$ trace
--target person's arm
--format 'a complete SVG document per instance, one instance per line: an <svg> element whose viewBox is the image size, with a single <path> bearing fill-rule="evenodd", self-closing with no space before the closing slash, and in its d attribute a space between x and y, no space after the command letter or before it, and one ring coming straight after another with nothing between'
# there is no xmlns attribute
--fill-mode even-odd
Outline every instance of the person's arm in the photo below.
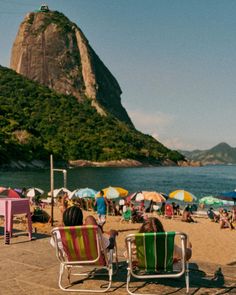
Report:
<svg viewBox="0 0 236 295"><path fill-rule="evenodd" d="M176 261L178 261L182 259L182 250L179 246L175 245L174 246L174 255L173 259ZM191 258L192 254L192 245L189 241L188 244L188 246L186 246L186 259L187 261Z"/></svg>

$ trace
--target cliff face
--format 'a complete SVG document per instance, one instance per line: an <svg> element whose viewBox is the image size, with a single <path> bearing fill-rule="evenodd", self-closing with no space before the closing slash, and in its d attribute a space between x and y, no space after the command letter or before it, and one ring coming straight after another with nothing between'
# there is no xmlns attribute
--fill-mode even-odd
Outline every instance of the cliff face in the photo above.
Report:
<svg viewBox="0 0 236 295"><path fill-rule="evenodd" d="M101 115L105 115L111 113L120 120L132 125L132 123L126 111L122 105L120 96L122 92L118 83L114 77L90 46L88 41L80 29L62 14L58 12L48 11L50 12L32 12L26 15L25 19L21 24L12 49L11 60L11 68L17 72L29 78L47 86L60 93L75 96L80 102L87 98L91 99L93 105Z"/></svg>

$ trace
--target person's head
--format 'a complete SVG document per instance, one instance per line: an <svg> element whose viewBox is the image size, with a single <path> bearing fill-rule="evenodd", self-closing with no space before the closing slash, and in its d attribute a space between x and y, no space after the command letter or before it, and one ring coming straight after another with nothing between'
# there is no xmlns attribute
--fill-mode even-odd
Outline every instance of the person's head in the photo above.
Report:
<svg viewBox="0 0 236 295"><path fill-rule="evenodd" d="M103 197L104 195L104 191L102 189L100 192L100 196Z"/></svg>
<svg viewBox="0 0 236 295"><path fill-rule="evenodd" d="M79 226L83 224L83 215L82 211L79 207L75 206L73 206L66 209L63 214L63 222L65 226Z"/></svg>
<svg viewBox="0 0 236 295"><path fill-rule="evenodd" d="M165 232L165 231L162 224L158 218L154 217L150 217L145 221L144 222L141 227L139 231L139 233L158 232Z"/></svg>
<svg viewBox="0 0 236 295"><path fill-rule="evenodd" d="M90 215L85 218L85 222L83 222L87 225L97 225L96 218L95 220L94 216Z"/></svg>

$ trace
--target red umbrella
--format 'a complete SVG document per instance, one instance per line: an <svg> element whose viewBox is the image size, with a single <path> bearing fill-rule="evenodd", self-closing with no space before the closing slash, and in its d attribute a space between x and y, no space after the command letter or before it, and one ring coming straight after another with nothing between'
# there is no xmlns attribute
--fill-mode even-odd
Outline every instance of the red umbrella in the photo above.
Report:
<svg viewBox="0 0 236 295"><path fill-rule="evenodd" d="M7 189L3 190L0 194L0 197L3 198L20 198L20 196L15 190L11 189Z"/></svg>

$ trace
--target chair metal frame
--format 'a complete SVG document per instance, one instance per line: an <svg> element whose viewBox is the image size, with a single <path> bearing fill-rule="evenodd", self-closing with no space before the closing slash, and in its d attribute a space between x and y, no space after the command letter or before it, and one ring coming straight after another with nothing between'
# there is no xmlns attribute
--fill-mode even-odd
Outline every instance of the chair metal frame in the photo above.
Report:
<svg viewBox="0 0 236 295"><path fill-rule="evenodd" d="M113 274L116 274L118 267L117 251L116 242L114 249L106 249L100 236L98 232L98 226L89 226L97 229L96 236L97 257L93 260L73 261L69 261L65 255L63 250L57 244L61 242L58 238L57 234L59 227L54 228L51 232L54 241L56 246L56 256L60 262L60 266L58 284L60 288L64 291L71 292L83 292L102 293L107 292L111 287ZM62 282L63 276L64 271L67 270L67 277L70 284L71 284L70 277L71 275L76 276L83 276L88 277L95 273L99 269L104 269L107 271L108 279L108 284L107 288L101 289L82 289L73 288L69 289L69 286L63 286ZM72 268L83 268L85 267L92 267L92 271L83 272L79 272L71 274ZM97 263L103 254L106 265L97 265ZM113 272L113 259L115 256L115 272ZM106 275L104 274L95 274L98 275ZM79 226L82 227L87 227L85 226Z"/></svg>
<svg viewBox="0 0 236 295"><path fill-rule="evenodd" d="M181 269L176 271L174 271L171 273L158 273L158 272L154 274L143 274L141 275L134 272L133 260L132 256L132 245L134 245L135 241L135 234L131 234L127 236L125 240L127 249L127 256L128 254L127 261L128 264L127 269L127 280L126 289L128 293L128 294L135 295L151 295L153 294L141 293L135 293L130 290L130 284L132 275L134 278L141 279L149 279L170 278L179 278L185 274L186 292L187 293L189 293L189 266L187 261L186 260L186 248L187 236L185 233L179 232L175 232L175 236L180 236L181 242L181 250L182 254L181 263Z"/></svg>

